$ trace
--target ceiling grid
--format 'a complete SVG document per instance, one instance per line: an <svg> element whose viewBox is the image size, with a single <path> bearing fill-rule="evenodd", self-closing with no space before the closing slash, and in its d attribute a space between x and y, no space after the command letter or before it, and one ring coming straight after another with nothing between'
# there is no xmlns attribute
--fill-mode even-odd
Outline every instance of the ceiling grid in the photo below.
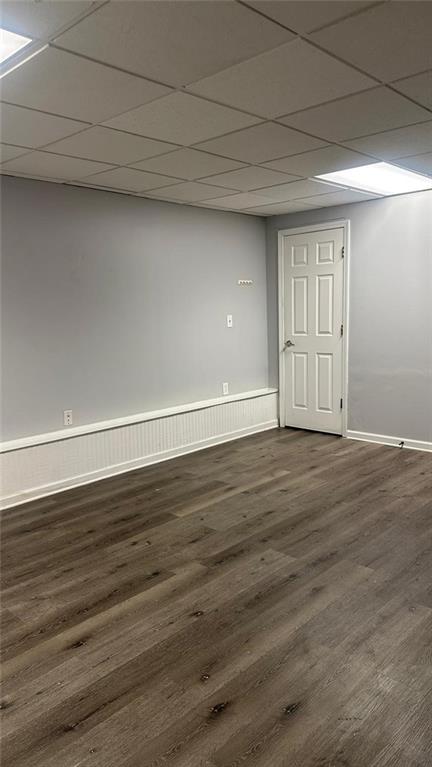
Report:
<svg viewBox="0 0 432 767"><path fill-rule="evenodd" d="M221 0L204 2L167 0L89 2L2 2L2 26L48 47L15 69L1 73L1 173L108 190L176 202L265 215L369 199L371 195L314 181L313 176L384 160L426 175L432 172L432 48L428 41L432 20L432 2L399 0L372 2L361 0Z"/></svg>

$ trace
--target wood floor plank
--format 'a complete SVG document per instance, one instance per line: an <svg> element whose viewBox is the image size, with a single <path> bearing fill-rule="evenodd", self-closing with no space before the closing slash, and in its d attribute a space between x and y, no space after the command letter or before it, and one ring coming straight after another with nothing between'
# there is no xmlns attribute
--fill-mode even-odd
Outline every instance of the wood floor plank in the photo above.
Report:
<svg viewBox="0 0 432 767"><path fill-rule="evenodd" d="M431 767L432 751L432 455L348 440L335 436L290 429L276 429L9 509L2 516L2 635L3 683L0 710L2 721L2 767L339 767Z"/></svg>

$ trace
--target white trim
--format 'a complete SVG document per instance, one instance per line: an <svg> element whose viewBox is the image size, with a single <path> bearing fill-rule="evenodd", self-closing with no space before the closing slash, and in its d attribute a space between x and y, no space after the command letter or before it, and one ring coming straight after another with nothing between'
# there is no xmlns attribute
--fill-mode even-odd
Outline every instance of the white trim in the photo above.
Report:
<svg viewBox="0 0 432 767"><path fill-rule="evenodd" d="M343 294L343 322L344 328L342 358L342 376L343 374L342 387L343 406L342 413L342 436L346 437L348 428L348 413L349 391L349 346L350 324L350 278L349 280L351 258L350 260L351 235L350 220L347 219L343 221L344 235L344 271Z"/></svg>
<svg viewBox="0 0 432 767"><path fill-rule="evenodd" d="M266 396L260 395L229 402L225 400L216 405L187 412L177 413L159 418L79 435L72 439L62 439L7 452L1 456L1 466L3 507L9 507L162 461L270 429L278 428L277 409L277 392L271 391Z"/></svg>
<svg viewBox="0 0 432 767"><path fill-rule="evenodd" d="M264 389L254 390L191 403L184 404L171 407L98 422L91 423L46 433L37 434L0 443L0 453L4 453L43 444L60 441L92 433L114 429L129 425L165 418L178 414L191 412L217 406L221 404L226 403L252 399L270 394L277 393L277 388L266 388Z"/></svg>
<svg viewBox="0 0 432 767"><path fill-rule="evenodd" d="M283 293L284 279L283 236L287 230L280 230L278 233L278 375L279 397L279 423L282 428L286 426L285 418L286 408L285 366L283 358L284 342L284 297Z"/></svg>
<svg viewBox="0 0 432 767"><path fill-rule="evenodd" d="M432 442L408 439L404 437L398 437L382 435L372 433L368 433L351 430L347 430L346 437L352 439L383 444L391 446L400 447L400 443L403 442L403 448L414 449L424 451L432 451Z"/></svg>
<svg viewBox="0 0 432 767"><path fill-rule="evenodd" d="M279 390L279 422L281 427L286 425L285 420L285 374L283 360L284 334L283 336L284 300L283 290L284 280L283 251L283 237L293 235L339 228L343 228L344 266L343 289L343 323L344 329L342 355L342 396L343 400L342 421L342 436L347 436L348 408L348 365L349 343L349 285L350 243L350 221L346 219L339 219L306 226L287 228L278 231L278 341L279 345L278 362L279 372L278 376Z"/></svg>

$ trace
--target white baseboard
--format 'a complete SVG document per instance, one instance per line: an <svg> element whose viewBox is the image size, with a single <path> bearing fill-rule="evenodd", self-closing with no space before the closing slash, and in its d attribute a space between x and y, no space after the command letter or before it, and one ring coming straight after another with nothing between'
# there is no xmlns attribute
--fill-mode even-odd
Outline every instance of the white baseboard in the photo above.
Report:
<svg viewBox="0 0 432 767"><path fill-rule="evenodd" d="M401 447L401 442L403 442L403 448L415 449L425 451L432 451L432 442L408 439L404 437L396 437L362 432L351 430L347 430L345 437L358 440L378 443L397 447Z"/></svg>
<svg viewBox="0 0 432 767"><path fill-rule="evenodd" d="M9 450L1 455L2 496L1 505L6 508L115 475L219 444L277 427L277 392L271 391L264 394L239 395L239 399L210 404L200 403L200 410L193 407L189 410L119 426L118 419L111 429L108 424L105 429L42 443L38 441L34 444Z"/></svg>

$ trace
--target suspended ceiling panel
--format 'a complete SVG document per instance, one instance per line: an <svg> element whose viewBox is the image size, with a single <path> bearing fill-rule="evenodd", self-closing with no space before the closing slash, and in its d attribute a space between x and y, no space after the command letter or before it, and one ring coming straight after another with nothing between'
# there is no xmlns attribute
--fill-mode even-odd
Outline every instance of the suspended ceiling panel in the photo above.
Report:
<svg viewBox="0 0 432 767"><path fill-rule="evenodd" d="M177 183L176 185L167 186L158 193L157 197L186 202L193 201L192 202L210 199L228 191L220 187L192 181L190 182Z"/></svg>
<svg viewBox="0 0 432 767"><path fill-rule="evenodd" d="M54 143L49 148L51 152L100 161L113 163L117 165L127 165L154 156L173 151L174 147L167 143L134 135L100 126L94 126Z"/></svg>
<svg viewBox="0 0 432 767"><path fill-rule="evenodd" d="M211 102L183 92L176 92L107 121L107 126L154 138L160 139L187 146L259 122L259 119L235 110Z"/></svg>
<svg viewBox="0 0 432 767"><path fill-rule="evenodd" d="M290 3L283 0L247 0L247 5L261 12L270 18L289 28L301 33L307 33L336 22L352 14L353 10L353 3L349 0L306 0L296 0ZM371 2L356 2L356 10L360 10L372 4Z"/></svg>
<svg viewBox="0 0 432 767"><path fill-rule="evenodd" d="M238 3L225 0L198 2L194 0L146 0L142 2L129 2L125 1L108 3L58 38L56 42L59 46L140 75L176 86L181 86L219 71L294 38L293 34L263 17L248 10Z"/></svg>
<svg viewBox="0 0 432 767"><path fill-rule="evenodd" d="M253 208L248 208L246 212L262 216L269 216L278 215L286 213L297 212L303 211L313 207L313 203L306 203L302 200L296 201L286 201L282 203L272 203L268 204L268 199L267 203Z"/></svg>
<svg viewBox="0 0 432 767"><path fill-rule="evenodd" d="M323 141L275 123L267 122L247 129L235 132L200 144L201 149L244 162L259 164L278 157L296 153L325 145Z"/></svg>
<svg viewBox="0 0 432 767"><path fill-rule="evenodd" d="M332 102L284 117L280 121L289 126L309 133L313 133L327 141L342 142L346 140L399 127L430 120L431 114L428 110L417 105L407 98L383 86L378 88L338 100L337 103Z"/></svg>
<svg viewBox="0 0 432 767"><path fill-rule="evenodd" d="M261 188L260 194L270 197L272 200L281 202L284 201L321 195L335 191L339 187L313 180L300 180L285 184L271 187Z"/></svg>
<svg viewBox="0 0 432 767"><path fill-rule="evenodd" d="M296 176L287 174L269 169L264 167L249 166L241 169L222 174L210 176L201 180L211 183L216 183L225 187L234 189L240 191L246 191L258 189L270 185L277 185L296 180Z"/></svg>
<svg viewBox="0 0 432 767"><path fill-rule="evenodd" d="M242 163L222 157L210 154L194 149L183 148L163 155L146 160L134 165L140 169L165 174L185 180L193 180L245 167Z"/></svg>
<svg viewBox="0 0 432 767"><path fill-rule="evenodd" d="M5 76L1 82L1 97L3 101L25 106L35 109L92 123L100 122L120 113L134 108L169 92L166 87L77 56L54 48L48 48Z"/></svg>
<svg viewBox="0 0 432 767"><path fill-rule="evenodd" d="M9 160L14 159L30 151L26 148L2 143L0 146L0 163L3 163Z"/></svg>
<svg viewBox="0 0 432 767"><path fill-rule="evenodd" d="M169 185L173 183L173 179L165 176L145 172L130 168L119 167L89 176L87 181L94 184L116 189L116 188L134 192L140 192L155 189Z"/></svg>
<svg viewBox="0 0 432 767"><path fill-rule="evenodd" d="M9 104L2 104L0 115L0 125L2 141L6 143L13 143L25 147L41 147L66 136L76 133L86 127L85 123Z"/></svg>
<svg viewBox="0 0 432 767"><path fill-rule="evenodd" d="M27 37L41 39L49 38L83 17L97 7L99 3L76 0L72 2L56 2L52 0L35 2L30 0L6 0L1 3L1 25L5 28L16 33Z"/></svg>
<svg viewBox="0 0 432 767"><path fill-rule="evenodd" d="M399 80L393 83L393 87L418 103L428 108L428 110L432 110L432 70L421 74Z"/></svg>
<svg viewBox="0 0 432 767"><path fill-rule="evenodd" d="M314 207L330 207L328 206L347 204L357 202L361 202L373 199L376 199L380 196L369 193L363 193L359 191L349 189L345 189L331 192L332 193L316 196L307 202Z"/></svg>
<svg viewBox="0 0 432 767"><path fill-rule="evenodd" d="M371 87L375 84L373 80L301 39L297 39L274 50L188 86L190 91L202 96L213 99L267 118L276 117Z"/></svg>
<svg viewBox="0 0 432 767"><path fill-rule="evenodd" d="M351 148L362 152L366 152L379 159L386 160L391 160L410 155L423 153L432 148L432 121L429 122L380 133L357 139L348 143Z"/></svg>
<svg viewBox="0 0 432 767"><path fill-rule="evenodd" d="M38 151L34 151L6 163L3 167L19 175L34 176L38 178L56 179L56 180L84 178L90 174L109 169L110 165L70 157L46 153Z"/></svg>
<svg viewBox="0 0 432 767"><path fill-rule="evenodd" d="M432 175L432 152L428 152L423 154L400 158L398 161L398 165L405 168L428 175Z"/></svg>
<svg viewBox="0 0 432 767"><path fill-rule="evenodd" d="M315 33L311 34L311 39L332 54L337 56L375 77L387 82L432 68L432 48L431 41L432 19L432 3L427 0L407 1L385 2Z"/></svg>
<svg viewBox="0 0 432 767"><path fill-rule="evenodd" d="M256 206L261 204L265 204L266 198L258 193L246 193L232 194L229 196L224 196L211 199L211 207L235 210L244 210L250 207Z"/></svg>
<svg viewBox="0 0 432 767"><path fill-rule="evenodd" d="M267 167L286 173L291 173L301 177L308 177L363 165L369 164L374 161L370 156L358 153L344 147L331 145L308 152L296 154L297 155L277 159L266 163Z"/></svg>

